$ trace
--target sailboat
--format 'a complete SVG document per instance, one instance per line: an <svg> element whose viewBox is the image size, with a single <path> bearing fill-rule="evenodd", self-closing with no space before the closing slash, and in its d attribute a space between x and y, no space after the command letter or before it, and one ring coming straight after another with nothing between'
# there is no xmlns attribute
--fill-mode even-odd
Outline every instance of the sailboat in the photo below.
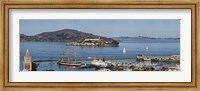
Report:
<svg viewBox="0 0 200 91"><path fill-rule="evenodd" d="M126 49L124 47L123 52L123 54L126 54Z"/></svg>
<svg viewBox="0 0 200 91"><path fill-rule="evenodd" d="M74 61L74 62L69 61L65 62L66 61L63 61L59 62L59 65L66 66L81 66L81 63L77 62Z"/></svg>
<svg viewBox="0 0 200 91"><path fill-rule="evenodd" d="M69 51L68 49L68 54L67 61L64 61L62 57L61 62L60 60L59 65L66 66L81 66L81 63L76 61L76 55L75 53L74 61L70 61L70 56Z"/></svg>
<svg viewBox="0 0 200 91"><path fill-rule="evenodd" d="M148 45L146 48L146 51L148 51L149 47L148 49Z"/></svg>

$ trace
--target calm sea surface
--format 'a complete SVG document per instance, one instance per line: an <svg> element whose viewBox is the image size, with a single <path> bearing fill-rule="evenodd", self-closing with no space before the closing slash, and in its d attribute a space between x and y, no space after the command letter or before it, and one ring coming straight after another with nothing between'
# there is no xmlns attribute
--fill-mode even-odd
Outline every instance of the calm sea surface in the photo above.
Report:
<svg viewBox="0 0 200 91"><path fill-rule="evenodd" d="M165 56L176 55L180 55L180 40L166 39L150 39L146 40L137 40L121 41L118 47L80 47L80 46L75 48L72 46L70 47L71 51L70 49L72 55L74 54L74 50L76 51L77 57L124 57L133 57L139 54L149 55L156 56ZM23 68L23 59L27 48L28 50L29 48L30 54L31 56L33 61L36 60L47 60L49 59L58 60L61 58L61 54L66 53L66 47L64 42L20 42L20 70L24 69ZM49 65L48 62L43 62L38 66L38 70L44 70L53 68L55 70L79 70L81 69L70 67L68 68L57 65ZM125 48L126 50L126 54L123 54L123 49ZM86 60L85 63L90 63L90 62ZM86 70L95 70L91 68ZM148 47L148 52L146 49L147 45ZM135 61L133 60L125 60L128 61ZM116 61L118 60L114 60L112 61Z"/></svg>

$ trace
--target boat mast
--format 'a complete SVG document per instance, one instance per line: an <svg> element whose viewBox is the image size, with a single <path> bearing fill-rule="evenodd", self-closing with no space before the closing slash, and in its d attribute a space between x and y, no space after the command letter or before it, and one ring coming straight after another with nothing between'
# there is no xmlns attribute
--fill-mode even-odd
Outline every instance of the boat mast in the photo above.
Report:
<svg viewBox="0 0 200 91"><path fill-rule="evenodd" d="M70 46L67 46L67 62L70 63Z"/></svg>
<svg viewBox="0 0 200 91"><path fill-rule="evenodd" d="M74 46L74 60L76 63L77 59L77 46Z"/></svg>
<svg viewBox="0 0 200 91"><path fill-rule="evenodd" d="M64 50L63 49L65 48L61 47L62 51L61 56L61 62L65 61L64 60Z"/></svg>

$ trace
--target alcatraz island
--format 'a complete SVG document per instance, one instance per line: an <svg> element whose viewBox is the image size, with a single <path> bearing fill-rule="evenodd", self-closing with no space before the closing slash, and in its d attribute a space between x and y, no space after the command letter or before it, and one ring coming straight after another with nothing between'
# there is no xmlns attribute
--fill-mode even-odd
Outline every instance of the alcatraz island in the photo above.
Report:
<svg viewBox="0 0 200 91"><path fill-rule="evenodd" d="M111 38L104 37L102 36L96 35L89 33L87 33L72 29L63 29L61 30L49 32L44 32L36 35L30 36L23 34L20 35L20 41L23 42L31 41L38 42L65 42L66 44L66 46L88 46L105 47L117 47L119 43L119 42Z"/></svg>
<svg viewBox="0 0 200 91"><path fill-rule="evenodd" d="M67 42L66 45L69 46L92 46L103 47L110 46L115 47L113 46L118 46L119 42L112 40L113 41L109 40L111 41L106 41L102 39L99 37L100 38L92 39L84 39L78 42Z"/></svg>

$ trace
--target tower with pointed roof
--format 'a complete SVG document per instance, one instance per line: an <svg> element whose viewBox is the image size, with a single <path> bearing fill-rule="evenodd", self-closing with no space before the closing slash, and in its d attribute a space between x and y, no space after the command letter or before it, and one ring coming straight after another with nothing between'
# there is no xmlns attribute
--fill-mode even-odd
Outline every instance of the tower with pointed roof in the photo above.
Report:
<svg viewBox="0 0 200 91"><path fill-rule="evenodd" d="M31 71L32 69L32 64L31 57L29 53L29 50L27 48L26 53L24 57L24 60L23 65L24 63L23 70L26 71Z"/></svg>

